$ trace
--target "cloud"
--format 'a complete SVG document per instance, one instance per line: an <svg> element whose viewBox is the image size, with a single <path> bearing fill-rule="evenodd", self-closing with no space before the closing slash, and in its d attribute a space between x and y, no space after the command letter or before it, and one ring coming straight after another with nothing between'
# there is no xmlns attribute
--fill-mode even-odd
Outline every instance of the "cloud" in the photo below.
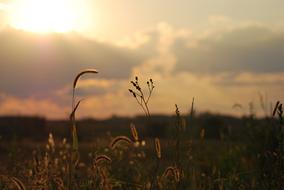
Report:
<svg viewBox="0 0 284 190"><path fill-rule="evenodd" d="M131 50L119 48L115 46L101 43L83 38L76 34L63 35L59 34L43 36L10 29L0 32L0 44L1 42L0 52L1 68L0 73L2 78L6 80L0 80L0 89L6 93L22 97L36 96L34 97L50 96L55 90L59 90L64 86L70 84L76 74L81 70L88 68L94 68L99 69L99 78L117 79L128 78L132 69L135 65L139 64L143 57Z"/></svg>
<svg viewBox="0 0 284 190"><path fill-rule="evenodd" d="M62 118L66 118L67 120L69 113L69 107L65 106L61 106L50 100L41 100L30 98L23 99L15 97L7 96L1 98L0 105L0 114L3 115L26 115L43 116L47 116L50 118L55 118L59 119Z"/></svg>
<svg viewBox="0 0 284 190"><path fill-rule="evenodd" d="M176 72L183 71L205 73L231 72L236 73L244 72L261 73L266 73L284 71L284 64L280 64L284 62L284 55L282 51L284 47L284 32L280 33L272 31L267 28L255 26L251 26L243 28L239 28L225 32L217 39L209 36L203 39L199 39L196 46L188 47L187 42L181 41L176 42L174 49L177 60Z"/></svg>
<svg viewBox="0 0 284 190"><path fill-rule="evenodd" d="M81 97L87 97L80 107L78 116L85 116L106 117L113 114L128 115L143 113L127 89L131 87L129 81L138 76L142 86L146 87L146 80L153 77L156 87L149 106L152 113L174 113L174 104L178 104L183 112L188 112L192 98L195 97L197 109L202 111L207 110L225 113L239 114L231 107L235 103L241 103L245 105L257 98L259 92L267 94L269 100L274 101L283 98L284 90L283 80L284 68L284 31L276 30L263 25L255 24L246 24L234 26L229 18L218 16L209 18L212 25L212 30L208 29L203 33L198 33L186 28L177 28L167 23L163 22L152 28L147 29L119 44L113 45L86 39L74 34L64 35L38 36L18 31L1 31L0 36L0 60L2 60L0 74L4 80L0 80L0 90L5 96L0 99L0 107L1 113L37 113L44 114L50 117L64 117L70 106L71 98L71 85L76 72L86 68L96 68L101 72L96 76L83 77L78 84L77 95ZM227 23L229 27L219 28L220 23Z"/></svg>
<svg viewBox="0 0 284 190"><path fill-rule="evenodd" d="M5 2L0 2L0 32L3 28L7 27L7 19L8 21L7 17L8 17L7 13L9 10L9 4Z"/></svg>
<svg viewBox="0 0 284 190"><path fill-rule="evenodd" d="M244 86L263 86L270 87L275 86L280 87L284 85L284 80L283 76L284 72L274 73L254 73L242 72L244 73L236 74L228 73L218 76L223 76L214 82L219 85L230 86L235 86L239 87Z"/></svg>
<svg viewBox="0 0 284 190"><path fill-rule="evenodd" d="M112 79L85 79L79 81L75 92L76 92L76 96L83 97L95 96L102 95L108 93L113 93L117 91L122 88L125 84L126 80ZM57 95L63 97L70 96L72 93L73 88L69 85L61 89L56 92Z"/></svg>

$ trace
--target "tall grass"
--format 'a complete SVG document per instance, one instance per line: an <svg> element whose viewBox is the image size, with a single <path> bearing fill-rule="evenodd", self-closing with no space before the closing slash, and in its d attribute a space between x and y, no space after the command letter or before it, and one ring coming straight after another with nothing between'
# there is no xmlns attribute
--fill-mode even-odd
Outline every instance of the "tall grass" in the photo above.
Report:
<svg viewBox="0 0 284 190"><path fill-rule="evenodd" d="M79 160L79 147L77 131L76 124L76 120L75 115L78 108L82 100L79 100L76 104L75 94L76 86L80 78L81 77L86 74L96 74L98 73L97 70L93 69L86 69L88 70L84 70L77 74L73 82L72 95L72 110L70 115L70 119L72 124L71 136L72 138L72 147L70 160L69 167L69 172L68 189L72 190L71 189L73 188L73 172Z"/></svg>
<svg viewBox="0 0 284 190"><path fill-rule="evenodd" d="M32 159L21 165L21 172L4 174L0 175L0 189L16 189L20 190L31 189L58 189L62 190L83 189L139 189L143 190L170 189L180 190L187 189L199 190L248 189L283 189L284 169L283 106L280 100L276 103L270 117L258 124L253 114L244 119L244 135L237 141L230 141L228 135L220 140L211 140L206 137L209 131L201 127L194 129L195 105L193 98L189 114L182 114L179 107L175 105L173 121L169 131L171 137L145 136L141 135L141 130L136 123L129 123L128 135L123 134L116 136L109 135L103 139L106 143L88 149L86 153L79 149L79 145L76 122L76 114L82 100L76 100L76 88L80 78L86 74L97 74L95 69L81 71L74 79L72 89L72 107L70 115L70 143L66 138L59 140L50 134L44 147L33 150ZM152 79L146 82L146 93L137 76L131 83L129 91L150 122L151 114L149 103L154 91L154 83ZM193 135L196 130L198 135Z"/></svg>

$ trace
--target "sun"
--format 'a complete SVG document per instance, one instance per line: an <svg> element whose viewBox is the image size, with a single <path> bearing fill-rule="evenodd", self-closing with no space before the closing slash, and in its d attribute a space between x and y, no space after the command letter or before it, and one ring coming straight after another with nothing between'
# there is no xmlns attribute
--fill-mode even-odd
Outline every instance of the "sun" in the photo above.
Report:
<svg viewBox="0 0 284 190"><path fill-rule="evenodd" d="M80 17L79 19L80 13L78 7L74 0L18 0L12 4L12 7L10 11L9 17L9 21L10 25L16 28L25 30L33 32L39 32L43 33L52 32L60 32L60 33L72 31L79 29Z"/></svg>

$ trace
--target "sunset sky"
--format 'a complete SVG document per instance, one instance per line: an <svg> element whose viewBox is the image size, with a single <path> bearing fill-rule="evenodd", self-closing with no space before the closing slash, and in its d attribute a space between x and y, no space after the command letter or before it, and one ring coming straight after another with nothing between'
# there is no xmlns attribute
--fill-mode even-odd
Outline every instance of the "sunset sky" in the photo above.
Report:
<svg viewBox="0 0 284 190"><path fill-rule="evenodd" d="M179 105L181 112L186 113L190 110L191 100L195 96L197 112L207 111L240 115L249 113L249 102L254 102L256 113L263 114L260 95L265 103L266 113L270 111L271 103L284 98L284 0L278 0L166 0L50 0L0 0L0 115L38 115L50 118L67 118L71 108L71 90L73 78L81 69L96 68L100 73L96 75L89 75L79 81L78 97L86 98L79 109L79 117L108 117L114 115L134 115L143 113L129 92L130 82L136 75L144 86L147 79L152 78L156 87L150 102L150 112L156 113L174 114L175 104ZM242 108L233 108L233 104L241 104Z"/></svg>

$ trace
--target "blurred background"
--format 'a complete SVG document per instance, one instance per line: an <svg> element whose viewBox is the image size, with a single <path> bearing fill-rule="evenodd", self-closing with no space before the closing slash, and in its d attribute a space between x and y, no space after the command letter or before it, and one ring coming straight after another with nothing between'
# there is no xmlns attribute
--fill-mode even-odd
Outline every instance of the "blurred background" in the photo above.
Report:
<svg viewBox="0 0 284 190"><path fill-rule="evenodd" d="M98 75L84 77L78 84L77 96L87 98L81 105L78 117L108 118L114 115L125 116L134 116L142 113L128 91L130 85L129 81L138 76L142 87L147 87L146 80L153 78L156 87L149 105L152 114L174 114L174 105L178 104L182 112L189 112L192 98L195 97L196 109L201 112L205 111L240 116L249 113L249 102L254 103L256 112L263 117L263 106L259 105L260 99L265 103L266 114L271 111L270 103L283 98L284 86L283 72L284 68L284 37L283 24L284 14L282 10L284 2L278 0L248 1L219 0L215 1L205 0L200 1L184 0L173 2L169 0L146 1L137 1L125 0L121 1L57 0L2 0L0 6L0 115L34 115L51 119L63 119L68 117L71 109L71 88L74 77L81 69L94 68L100 71ZM242 106L234 109L235 103Z"/></svg>

